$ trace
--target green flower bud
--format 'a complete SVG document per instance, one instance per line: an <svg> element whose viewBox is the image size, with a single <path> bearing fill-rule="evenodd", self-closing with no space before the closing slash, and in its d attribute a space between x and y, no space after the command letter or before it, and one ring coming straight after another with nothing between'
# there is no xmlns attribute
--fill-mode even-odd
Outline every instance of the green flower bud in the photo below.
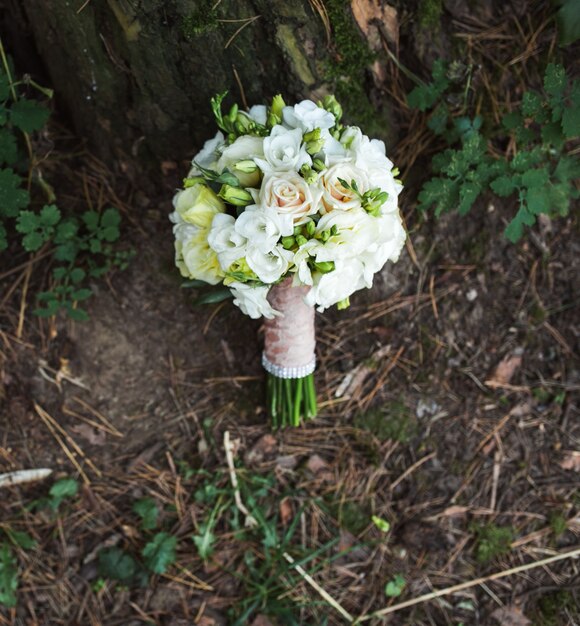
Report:
<svg viewBox="0 0 580 626"><path fill-rule="evenodd" d="M294 247L296 243L296 239L292 236L282 237L281 242L283 247L288 250Z"/></svg>
<svg viewBox="0 0 580 626"><path fill-rule="evenodd" d="M335 269L335 265L333 261L330 261L326 262L315 262L314 265L316 269L322 273L327 273L332 271Z"/></svg>
<svg viewBox="0 0 580 626"><path fill-rule="evenodd" d="M243 173L250 174L256 172L258 169L258 167L254 161L250 159L246 159L248 160L243 160L238 162L233 165L233 168Z"/></svg>
<svg viewBox="0 0 580 626"><path fill-rule="evenodd" d="M321 138L321 130L320 128L316 128L304 134L303 137L304 142L308 142L317 141Z"/></svg>
<svg viewBox="0 0 580 626"><path fill-rule="evenodd" d="M339 310L343 310L347 309L350 305L350 301L349 297L347 297L337 303L337 309Z"/></svg>
<svg viewBox="0 0 580 626"><path fill-rule="evenodd" d="M333 237L334 236L338 235L339 230L337 226L338 225L333 225L331 229L330 228L330 233Z"/></svg>
<svg viewBox="0 0 580 626"><path fill-rule="evenodd" d="M295 226L293 231L293 235L296 236L302 234L302 226Z"/></svg>
<svg viewBox="0 0 580 626"><path fill-rule="evenodd" d="M323 243L327 242L331 235L331 233L329 230L325 230L320 233L320 239L321 239Z"/></svg>
<svg viewBox="0 0 580 626"><path fill-rule="evenodd" d="M318 105L333 114L337 122L342 118L343 111L341 106L336 99L335 95L328 95L323 98L322 102L319 102Z"/></svg>
<svg viewBox="0 0 580 626"><path fill-rule="evenodd" d="M316 227L315 223L311 220L310 220L305 225L306 232L311 238L315 233Z"/></svg>
<svg viewBox="0 0 580 626"><path fill-rule="evenodd" d="M307 184L313 184L318 178L318 173L313 170L309 165L305 164L301 167L300 172L301 176L302 176Z"/></svg>
<svg viewBox="0 0 580 626"><path fill-rule="evenodd" d="M268 114L267 121L267 126L270 127L281 124L281 117L280 117L275 114L271 112Z"/></svg>
<svg viewBox="0 0 580 626"><path fill-rule="evenodd" d="M277 93L277 95L273 97L270 109L270 113L276 116L280 121L282 118L282 110L286 105L281 95Z"/></svg>
<svg viewBox="0 0 580 626"><path fill-rule="evenodd" d="M238 112L236 117L234 126L239 133L244 134L248 133L255 125L253 121L246 113L242 112Z"/></svg>
<svg viewBox="0 0 580 626"><path fill-rule="evenodd" d="M309 155L314 155L320 152L324 146L324 142L325 143L323 139L319 139L319 140L306 143L306 149Z"/></svg>
<svg viewBox="0 0 580 626"><path fill-rule="evenodd" d="M237 104L234 104L231 108L227 116L231 123L235 123L238 114L239 108Z"/></svg>
<svg viewBox="0 0 580 626"><path fill-rule="evenodd" d="M296 236L295 239L297 245L300 246L304 245L308 241L304 236L299 234L299 235Z"/></svg>
<svg viewBox="0 0 580 626"><path fill-rule="evenodd" d="M325 170L326 166L323 160L319 158L314 158L312 168L316 171L321 172Z"/></svg>
<svg viewBox="0 0 580 626"><path fill-rule="evenodd" d="M227 202L235 206L246 206L252 203L253 199L250 193L246 190L242 188L224 184L222 186L218 195Z"/></svg>
<svg viewBox="0 0 580 626"><path fill-rule="evenodd" d="M400 172L399 168L398 167L394 167L391 171L391 173L395 178L399 176Z"/></svg>
<svg viewBox="0 0 580 626"><path fill-rule="evenodd" d="M194 186L197 184L203 184L205 183L205 179L203 177L199 176L198 177L194 177L188 178L183 179L183 187L186 189Z"/></svg>

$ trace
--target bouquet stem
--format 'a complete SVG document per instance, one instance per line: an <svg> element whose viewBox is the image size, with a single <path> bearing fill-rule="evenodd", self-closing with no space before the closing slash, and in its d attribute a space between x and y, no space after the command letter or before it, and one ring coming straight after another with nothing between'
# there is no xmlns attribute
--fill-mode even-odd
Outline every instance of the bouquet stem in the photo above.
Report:
<svg viewBox="0 0 580 626"><path fill-rule="evenodd" d="M267 372L267 404L274 428L282 428L292 426L299 426L302 419L311 419L317 416L317 401L313 373L301 378L280 378Z"/></svg>
<svg viewBox="0 0 580 626"><path fill-rule="evenodd" d="M272 306L280 315L265 322L265 340L263 363L267 373L267 405L274 429L300 425L302 419L311 419L317 415L316 393L314 384L315 352L314 309L304 304L304 297L308 290L308 287L292 287L292 279L288 279L272 287L268 296Z"/></svg>

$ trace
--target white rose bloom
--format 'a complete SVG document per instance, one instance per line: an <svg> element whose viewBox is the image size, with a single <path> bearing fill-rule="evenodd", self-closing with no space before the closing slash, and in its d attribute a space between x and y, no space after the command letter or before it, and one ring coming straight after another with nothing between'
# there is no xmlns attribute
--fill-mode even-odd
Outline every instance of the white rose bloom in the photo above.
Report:
<svg viewBox="0 0 580 626"><path fill-rule="evenodd" d="M247 207L243 213L238 217L235 223L235 231L249 241L253 247L265 253L270 252L281 237L288 236L293 234L293 221L291 215L283 215L272 209L266 208L264 209L255 205L252 205Z"/></svg>
<svg viewBox="0 0 580 626"><path fill-rule="evenodd" d="M284 107L283 112L283 120L285 124L291 128L300 128L302 131L307 132L319 128L322 130L331 128L335 125L336 121L333 115L329 112L322 108L317 106L313 101L305 100L292 107L288 106Z"/></svg>
<svg viewBox="0 0 580 626"><path fill-rule="evenodd" d="M317 251L323 247L322 243L315 239L310 239L294 253L294 257L292 261L295 267L294 284L313 285L313 281L312 272L307 262L313 257L316 257Z"/></svg>
<svg viewBox="0 0 580 626"><path fill-rule="evenodd" d="M328 273L316 275L314 285L305 298L305 303L311 306L316 305L319 311L323 311L327 308L349 297L351 294L365 286L364 277L364 268L362 262L356 258L352 258L347 260L340 260L336 261L334 270Z"/></svg>
<svg viewBox="0 0 580 626"><path fill-rule="evenodd" d="M188 175L190 178L198 175L201 173L194 163L197 163L207 169L215 169L219 155L219 151L225 144L225 138L222 132L218 131L214 138L206 141L202 149L192 160L192 167Z"/></svg>
<svg viewBox="0 0 580 626"><path fill-rule="evenodd" d="M257 319L263 316L269 320L280 314L280 312L274 310L268 301L267 297L269 290L269 286L253 286L243 283L235 282L228 285L234 296L233 303L240 308L243 313L249 316L253 319Z"/></svg>
<svg viewBox="0 0 580 626"><path fill-rule="evenodd" d="M263 148L264 138L248 135L242 135L231 144L223 149L220 157L216 165L216 170L221 173L227 167L239 180L242 187L251 187L258 186L260 179L260 172L244 173L235 169L234 166L237 162L244 160L250 160L264 155Z"/></svg>
<svg viewBox="0 0 580 626"><path fill-rule="evenodd" d="M276 282L287 272L293 255L291 251L286 250L280 246L276 246L270 251L265 253L254 247L249 247L246 256L246 261L248 265L255 273L262 282L269 284Z"/></svg>
<svg viewBox="0 0 580 626"><path fill-rule="evenodd" d="M358 187L358 191L363 194L370 189L370 183L366 172L347 160L336 164L322 172L320 179L323 189L321 212L323 213L335 210L350 210L361 206L361 201L357 194L353 191L344 187L339 181L339 178L350 184L354 181Z"/></svg>
<svg viewBox="0 0 580 626"><path fill-rule="evenodd" d="M320 262L335 261L339 259L358 257L366 251L373 250L378 245L379 225L380 218L371 217L363 208L356 208L349 211L335 211L326 214L319 220L315 232L320 233L334 228L338 231L336 235L332 235L324 244L317 249L316 260Z"/></svg>
<svg viewBox="0 0 580 626"><path fill-rule="evenodd" d="M264 159L256 158L255 162L265 174L274 171L298 171L305 164L312 164L312 159L306 150L306 146L302 144L302 131L299 129L289 130L283 126L277 125L273 127L269 136L263 139L263 147Z"/></svg>
<svg viewBox="0 0 580 626"><path fill-rule="evenodd" d="M298 225L304 223L309 215L315 214L318 210L322 189L319 185L308 185L300 175L294 172L280 172L267 174L263 180L259 192L251 190L254 200L261 208L273 210L282 215L291 217L294 225Z"/></svg>
<svg viewBox="0 0 580 626"><path fill-rule="evenodd" d="M225 271L236 261L245 256L247 247L247 239L235 231L235 218L227 214L218 214L213 219L208 236L208 244L217 254L221 268Z"/></svg>

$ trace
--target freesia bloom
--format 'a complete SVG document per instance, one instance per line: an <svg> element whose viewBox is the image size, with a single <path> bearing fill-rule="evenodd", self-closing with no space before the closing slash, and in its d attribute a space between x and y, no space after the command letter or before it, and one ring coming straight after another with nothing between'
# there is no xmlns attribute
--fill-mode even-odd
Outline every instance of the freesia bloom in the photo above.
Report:
<svg viewBox="0 0 580 626"><path fill-rule="evenodd" d="M266 253L255 247L250 247L246 256L246 260L248 265L263 283L270 284L276 282L287 272L293 255L290 251L286 250L280 246L276 246Z"/></svg>
<svg viewBox="0 0 580 626"><path fill-rule="evenodd" d="M227 214L218 214L213 219L208 236L208 245L216 252L221 268L225 271L235 262L239 259L245 256L247 247L247 239L238 233L235 229L235 218Z"/></svg>
<svg viewBox="0 0 580 626"><path fill-rule="evenodd" d="M240 308L243 313L256 320L262 316L268 319L272 319L281 313L273 309L267 299L269 287L265 286L254 286L243 283L235 282L229 285L234 297L234 304Z"/></svg>
<svg viewBox="0 0 580 626"><path fill-rule="evenodd" d="M322 108L317 106L313 101L305 100L293 106L288 106L283 108L283 120L285 124L291 128L299 128L305 132L311 131L318 127L322 130L332 128L336 122L334 115Z"/></svg>
<svg viewBox="0 0 580 626"><path fill-rule="evenodd" d="M230 145L223 150L216 166L216 171L221 172L227 168L237 177L243 187L253 187L258 185L260 180L260 173L257 169L252 173L245 173L235 169L235 164L241 161L248 160L263 156L263 146L264 142L263 138L249 135L243 135L237 139Z"/></svg>
<svg viewBox="0 0 580 626"><path fill-rule="evenodd" d="M345 260L340 260L336 261L334 270L328 273L315 275L314 285L305 298L305 302L312 306L317 306L319 311L323 311L333 305L346 299L356 291L364 287L364 267L361 261L355 258Z"/></svg>
<svg viewBox="0 0 580 626"><path fill-rule="evenodd" d="M255 161L263 172L267 173L273 171L287 171L291 170L298 171L305 164L312 164L311 158L302 142L302 131L299 129L290 130L281 125L277 125L273 127L270 135L263 140L263 147L264 159L258 158Z"/></svg>
<svg viewBox="0 0 580 626"><path fill-rule="evenodd" d="M281 237L292 235L293 229L293 225L292 216L279 214L276 210L267 207L263 208L253 205L248 207L238 218L235 223L235 228L236 232L250 241L252 246L262 252L267 253L271 251Z"/></svg>

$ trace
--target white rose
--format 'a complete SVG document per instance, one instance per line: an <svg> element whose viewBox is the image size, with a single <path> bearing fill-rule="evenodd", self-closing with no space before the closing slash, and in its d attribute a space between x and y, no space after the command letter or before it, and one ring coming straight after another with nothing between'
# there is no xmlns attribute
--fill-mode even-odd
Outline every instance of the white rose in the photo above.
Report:
<svg viewBox="0 0 580 626"><path fill-rule="evenodd" d="M264 159L256 158L255 161L260 168L265 173L276 171L288 171L292 170L297 171L305 164L312 164L312 159L306 150L306 146L302 144L302 131L299 129L289 130L280 124L273 127L269 136L264 138L263 143L263 147Z"/></svg>
<svg viewBox="0 0 580 626"><path fill-rule="evenodd" d="M206 141L202 149L192 160L192 167L188 175L190 178L198 175L201 173L194 163L197 163L207 169L215 169L219 155L220 148L225 145L225 138L222 132L218 131L214 138Z"/></svg>
<svg viewBox="0 0 580 626"><path fill-rule="evenodd" d="M262 282L269 284L276 282L287 272L292 256L292 252L284 249L280 246L276 246L270 251L265 253L254 247L249 247L245 257L248 265L255 273Z"/></svg>
<svg viewBox="0 0 580 626"><path fill-rule="evenodd" d="M251 246L265 253L270 252L281 237L292 235L293 231L293 221L291 215L283 215L272 209L259 207L255 205L251 205L238 217L235 223L235 231L242 236L246 238Z"/></svg>
<svg viewBox="0 0 580 626"><path fill-rule="evenodd" d="M356 183L359 193L363 194L370 189L367 173L350 162L346 161L344 162L339 162L323 172L320 178L323 189L322 202L323 206L321 212L329 212L335 210L349 210L361 206L361 202L359 197L355 192L350 189L346 189L339 180L340 178L350 185L353 181Z"/></svg>
<svg viewBox="0 0 580 626"><path fill-rule="evenodd" d="M292 107L288 106L283 108L283 120L285 124L291 128L300 128L302 131L307 132L319 128L322 130L332 128L336 122L335 117L329 112L322 108L317 106L313 101L305 100Z"/></svg>
<svg viewBox="0 0 580 626"><path fill-rule="evenodd" d="M319 221L316 228L316 233L321 233L335 228L336 234L330 236L328 240L317 249L316 258L319 262L335 261L339 259L357 257L367 250L374 250L377 244L379 229L379 218L372 217L362 208L356 208L349 211L335 211L325 214Z"/></svg>
<svg viewBox="0 0 580 626"><path fill-rule="evenodd" d="M357 258L336 261L334 270L328 273L322 274L316 274L314 285L305 298L305 303L311 306L316 305L321 312L327 308L349 297L351 294L365 286L364 278L363 274L364 270L363 264Z"/></svg>
<svg viewBox="0 0 580 626"><path fill-rule="evenodd" d="M245 256L247 247L247 239L235 231L235 218L227 214L219 214L214 217L208 237L208 244L217 254L220 265L225 272L236 261Z"/></svg>
<svg viewBox="0 0 580 626"><path fill-rule="evenodd" d="M262 316L270 320L281 313L273 309L267 298L269 290L269 286L254 286L237 282L233 282L229 287L234 295L234 299L233 303L240 308L243 313L254 319L262 318Z"/></svg>
<svg viewBox="0 0 580 626"><path fill-rule="evenodd" d="M263 146L264 142L263 138L249 135L243 135L235 140L230 146L224 148L218 161L216 166L216 170L221 173L227 167L239 180L242 187L253 187L258 186L260 179L260 174L259 169L252 173L244 173L234 168L235 164L240 161L253 159L264 155Z"/></svg>
<svg viewBox="0 0 580 626"><path fill-rule="evenodd" d="M317 185L308 185L300 175L294 172L281 172L266 175L259 192L254 194L256 203L265 209L271 209L282 215L291 217L294 225L305 223L307 217L318 211L322 189Z"/></svg>

